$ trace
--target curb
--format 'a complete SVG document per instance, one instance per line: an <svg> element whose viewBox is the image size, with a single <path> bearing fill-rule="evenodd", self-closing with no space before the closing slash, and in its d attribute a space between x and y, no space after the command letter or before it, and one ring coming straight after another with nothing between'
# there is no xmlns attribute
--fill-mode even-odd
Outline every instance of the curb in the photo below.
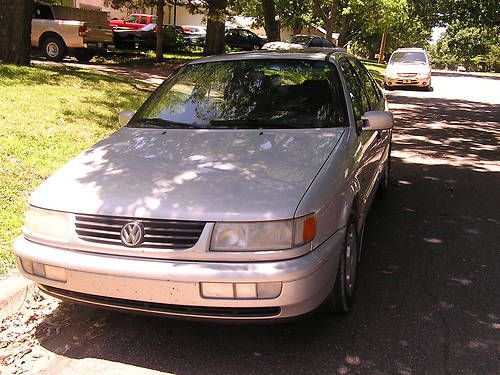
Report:
<svg viewBox="0 0 500 375"><path fill-rule="evenodd" d="M14 275L1 280L0 281L0 321L4 320L15 313L20 310L25 301L33 292L35 288L33 282L19 275Z"/></svg>

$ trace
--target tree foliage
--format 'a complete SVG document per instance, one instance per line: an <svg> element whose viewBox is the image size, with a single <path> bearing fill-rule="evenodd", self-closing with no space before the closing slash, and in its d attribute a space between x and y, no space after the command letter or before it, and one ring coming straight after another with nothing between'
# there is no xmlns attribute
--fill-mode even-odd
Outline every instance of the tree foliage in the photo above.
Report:
<svg viewBox="0 0 500 375"><path fill-rule="evenodd" d="M500 47L500 27L496 26L492 27L484 26L469 26L467 21L456 20L448 26L444 34L440 39L432 52L437 67L455 69L459 64L470 70L489 71L487 70L499 71L500 59L499 53Z"/></svg>

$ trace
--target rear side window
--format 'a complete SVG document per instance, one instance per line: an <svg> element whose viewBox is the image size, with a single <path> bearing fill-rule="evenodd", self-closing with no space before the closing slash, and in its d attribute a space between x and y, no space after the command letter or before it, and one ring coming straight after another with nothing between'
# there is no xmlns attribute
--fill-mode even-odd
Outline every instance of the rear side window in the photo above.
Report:
<svg viewBox="0 0 500 375"><path fill-rule="evenodd" d="M364 92L363 85L360 78L349 62L345 59L340 60L340 66L345 78L353 106L354 114L356 121L360 120L362 115L366 112L370 110L370 104L368 99Z"/></svg>
<svg viewBox="0 0 500 375"><path fill-rule="evenodd" d="M369 99L372 110L377 110L379 103L381 95L374 85L372 78L360 62L354 59L349 60L357 74L360 78L364 87L366 93Z"/></svg>
<svg viewBox="0 0 500 375"><path fill-rule="evenodd" d="M316 37L312 39L309 45L311 47L322 47L322 43L321 39Z"/></svg>
<svg viewBox="0 0 500 375"><path fill-rule="evenodd" d="M34 7L33 18L36 19L42 19L53 20L54 18L51 7L49 6L43 5L39 4L41 5L37 5Z"/></svg>
<svg viewBox="0 0 500 375"><path fill-rule="evenodd" d="M322 41L322 46L328 48L332 48L334 47L333 43L328 40L329 39L324 38L320 41Z"/></svg>

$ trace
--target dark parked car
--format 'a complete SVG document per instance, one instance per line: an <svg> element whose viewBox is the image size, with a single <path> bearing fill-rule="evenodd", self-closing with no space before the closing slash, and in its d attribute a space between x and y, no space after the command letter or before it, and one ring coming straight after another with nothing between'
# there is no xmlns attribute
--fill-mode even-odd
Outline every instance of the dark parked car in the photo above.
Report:
<svg viewBox="0 0 500 375"><path fill-rule="evenodd" d="M113 31L114 35L114 44L117 49L135 49L148 50L155 49L156 45L156 33L157 25L151 23L138 30L120 30L116 29ZM164 48L170 48L179 47L184 44L182 30L179 26L165 25L163 26L164 38L164 43L163 41Z"/></svg>
<svg viewBox="0 0 500 375"><path fill-rule="evenodd" d="M226 45L232 48L238 48L244 50L251 50L260 49L266 43L266 39L260 37L254 33L249 30L245 29L237 28L226 28L225 41Z"/></svg>

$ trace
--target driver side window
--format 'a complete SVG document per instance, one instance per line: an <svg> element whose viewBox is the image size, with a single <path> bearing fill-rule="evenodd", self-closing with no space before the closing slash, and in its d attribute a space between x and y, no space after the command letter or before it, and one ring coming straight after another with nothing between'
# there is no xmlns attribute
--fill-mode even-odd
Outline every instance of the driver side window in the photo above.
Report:
<svg viewBox="0 0 500 375"><path fill-rule="evenodd" d="M370 104L368 99L365 93L360 79L352 67L346 59L342 59L340 62L340 66L346 81L348 89L351 99L353 105L354 115L356 122L361 121L361 117L365 112L370 111Z"/></svg>

